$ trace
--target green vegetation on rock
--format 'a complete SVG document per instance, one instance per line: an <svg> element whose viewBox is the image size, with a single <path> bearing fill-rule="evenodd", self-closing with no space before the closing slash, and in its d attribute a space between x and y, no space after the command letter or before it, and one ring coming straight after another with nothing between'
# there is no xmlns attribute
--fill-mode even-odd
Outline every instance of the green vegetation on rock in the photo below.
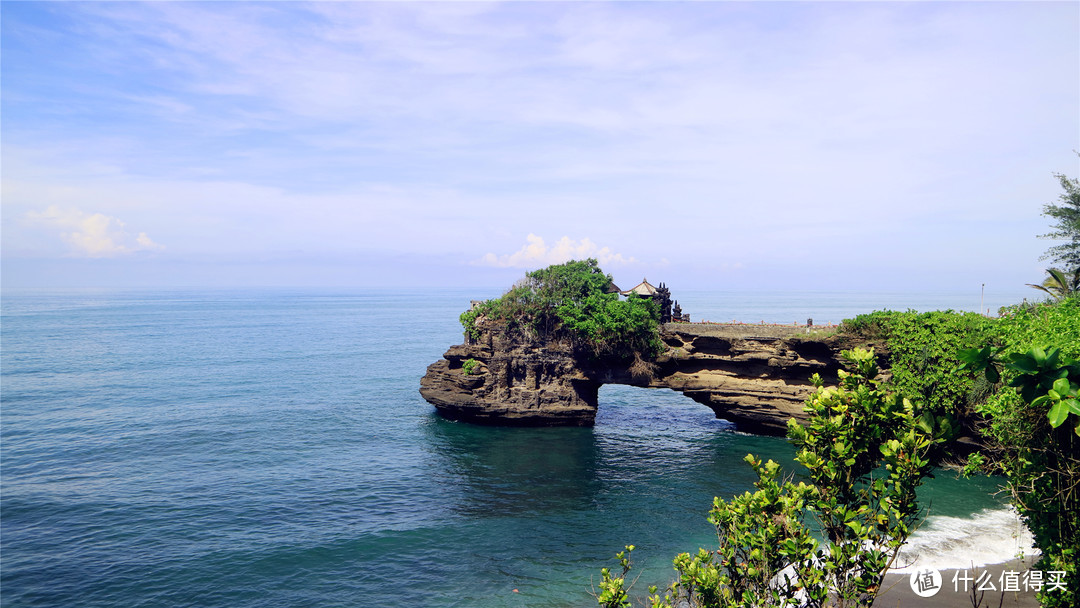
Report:
<svg viewBox="0 0 1080 608"><path fill-rule="evenodd" d="M474 371L479 364L479 362L473 358L469 358L463 362L462 367L463 370L466 375L472 375Z"/></svg>
<svg viewBox="0 0 1080 608"><path fill-rule="evenodd" d="M1018 305L1001 309L999 318L985 318L969 313L945 312L923 313L876 312L843 322L842 332L885 339L890 350L891 388L903 394L914 396L933 412L951 414L962 418L969 431L980 434L986 448L973 456L970 468L1006 475L1013 502L1030 529L1043 556L1036 567L1045 571L1066 571L1067 591L1041 592L1040 600L1044 606L1080 606L1080 445L1080 402L1076 401L1080 375L1080 298L1065 296L1054 302Z"/></svg>
<svg viewBox="0 0 1080 608"><path fill-rule="evenodd" d="M985 345L993 332L993 320L978 314L951 311L917 312L878 311L842 321L840 332L863 337L884 339L888 347L891 377L888 387L912 400L920 411L936 417L943 417L952 425L972 424L975 403L984 397L987 389L984 383L968 375L955 373L962 362L957 354L962 350Z"/></svg>
<svg viewBox="0 0 1080 608"><path fill-rule="evenodd" d="M481 337L478 323L481 319L502 323L507 329L526 331L540 338L570 337L575 345L596 357L622 359L638 356L648 358L655 356L663 348L658 335L660 310L652 299L633 296L623 300L609 290L613 279L600 269L595 258L582 261L573 261L530 272L501 297L483 302L462 314L460 319L465 330L475 339Z"/></svg>
<svg viewBox="0 0 1080 608"><path fill-rule="evenodd" d="M674 561L677 578L662 596L650 587L651 607L822 605L867 606L874 602L884 570L920 515L914 492L932 465L934 451L955 434L954 417L962 418L970 431L979 434L985 446L970 459L971 468L1006 475L1015 506L1032 533L1042 557L1034 569L1064 573L1065 588L1038 592L1041 605L1058 608L1080 606L1080 297L1074 296L1053 302L1004 308L997 319L950 311L927 313L882 311L844 321L842 333L884 340L890 350L890 381L879 382L872 352L844 352L852 371L840 374L839 388L819 388L807 402L808 426L791 423L787 437L800 449L796 460L806 467L809 483L781 481L777 464L746 457L759 476L755 491L727 500L717 498L708 519L717 527L718 548L679 555ZM629 552L620 553L621 576L605 570L597 598L601 606L628 606ZM822 525L826 541L819 545L807 531L806 522L811 516Z"/></svg>

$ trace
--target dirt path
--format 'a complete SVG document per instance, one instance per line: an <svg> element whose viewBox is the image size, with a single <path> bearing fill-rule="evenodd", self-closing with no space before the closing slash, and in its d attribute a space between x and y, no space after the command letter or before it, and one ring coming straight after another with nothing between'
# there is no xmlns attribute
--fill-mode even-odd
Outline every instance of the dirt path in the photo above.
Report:
<svg viewBox="0 0 1080 608"><path fill-rule="evenodd" d="M836 333L837 327L819 326L763 324L688 323L668 323L663 326L664 331L696 336L705 336L742 339L762 337L767 338L811 337L820 338Z"/></svg>

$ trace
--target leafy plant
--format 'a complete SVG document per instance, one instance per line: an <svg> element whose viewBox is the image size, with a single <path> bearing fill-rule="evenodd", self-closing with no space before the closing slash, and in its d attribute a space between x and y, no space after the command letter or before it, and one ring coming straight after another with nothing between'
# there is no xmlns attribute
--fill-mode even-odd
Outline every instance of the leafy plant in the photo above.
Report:
<svg viewBox="0 0 1080 608"><path fill-rule="evenodd" d="M1070 274L1056 268L1049 268L1045 271L1050 275L1041 285L1029 284L1027 285L1042 291L1059 300L1074 294L1080 292L1080 265Z"/></svg>
<svg viewBox="0 0 1080 608"><path fill-rule="evenodd" d="M470 358L463 362L462 367L463 370L466 375L472 375L476 368L479 362L472 358Z"/></svg>
<svg viewBox="0 0 1080 608"><path fill-rule="evenodd" d="M992 444L983 462L984 468L1006 474L1013 501L1032 533L1042 556L1035 567L1040 570L1065 572L1065 590L1040 590L1039 599L1044 607L1069 607L1080 605L1080 468L1080 410L1077 394L1080 389L1080 364L1075 360L1080 353L1080 302L1074 296L1057 304L1013 308L999 322L994 336L999 345L961 352L964 368L978 372L1000 389L979 409L987 418L985 434Z"/></svg>
<svg viewBox="0 0 1080 608"><path fill-rule="evenodd" d="M878 311L842 321L840 331L849 335L886 340L891 375L889 386L892 390L919 401L923 408L936 418L943 416L956 426L973 426L974 406L985 394L970 375L955 373L961 362L958 355L960 351L981 346L989 341L994 329L994 321L978 314L951 311L917 312Z"/></svg>
<svg viewBox="0 0 1080 608"><path fill-rule="evenodd" d="M618 553L615 557L619 562L622 569L621 574L613 576L609 568L601 568L601 579L599 592L595 596L600 606L607 608L630 608L629 591L633 584L626 585L625 578L631 567L631 553L635 549L635 545L627 545L624 551Z"/></svg>
<svg viewBox="0 0 1080 608"><path fill-rule="evenodd" d="M816 391L807 402L808 425L789 422L788 439L800 449L795 460L806 467L809 482L780 481L780 465L748 455L745 460L758 473L757 489L726 501L716 497L708 520L716 526L719 544L715 551L701 549L694 555L682 553L673 562L678 576L662 598L653 591L648 601L653 608L679 606L722 607L823 606L833 600L840 606L869 606L881 589L882 579L920 514L914 491L930 471L929 450L935 441L910 401L881 390L874 351L855 350L842 353L851 371L841 373L840 386L825 388L819 376L815 376ZM825 539L819 544L806 522L811 517L818 519Z"/></svg>
<svg viewBox="0 0 1080 608"><path fill-rule="evenodd" d="M1047 349L1036 347L1025 353L1015 353L1007 365L1008 369L1018 372L1009 385L1018 391L1022 399L1033 407L1038 408L1050 406L1047 416L1052 429L1062 425L1070 413L1076 414L1080 419L1080 404L1077 400L1077 393L1080 388L1080 365L1070 361L1067 357L1062 358L1060 350L1056 348ZM1080 437L1080 420L1074 431Z"/></svg>
<svg viewBox="0 0 1080 608"><path fill-rule="evenodd" d="M789 439L801 450L795 459L808 468L810 478L819 492L812 506L828 542L818 561L828 587L817 591L821 604L826 602L830 588L840 606L870 606L880 589L881 581L920 514L915 491L931 469L930 450L935 442L942 442L951 431L946 417L934 418L917 410L912 401L881 389L874 350L855 350L842 353L852 372L841 372L838 388L823 388L819 377L814 380L819 388L806 405L810 416L806 427L789 420ZM875 471L884 465L885 476L875 476Z"/></svg>
<svg viewBox="0 0 1080 608"><path fill-rule="evenodd" d="M695 556L683 552L672 562L679 575L663 601L653 601L653 606L669 606L672 599L698 606L768 606L789 604L796 601L801 589L813 589L822 582L812 560L817 544L803 518L808 504L815 497L817 489L805 483L779 482L780 465L771 460L765 463L749 453L745 460L759 476L754 493L747 492L728 501L716 498L707 520L716 527L719 543L716 551L699 550Z"/></svg>

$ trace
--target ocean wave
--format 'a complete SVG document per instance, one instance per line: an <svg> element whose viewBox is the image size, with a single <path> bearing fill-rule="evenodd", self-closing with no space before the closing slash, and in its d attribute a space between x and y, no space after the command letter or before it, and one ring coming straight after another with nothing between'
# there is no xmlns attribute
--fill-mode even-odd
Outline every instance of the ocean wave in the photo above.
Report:
<svg viewBox="0 0 1080 608"><path fill-rule="evenodd" d="M892 572L905 573L932 567L937 570L967 568L1006 562L1021 556L1038 555L1038 550L1034 548L1033 537L1014 508L985 509L967 518L941 516L932 516L927 518L919 529L914 532L903 547Z"/></svg>

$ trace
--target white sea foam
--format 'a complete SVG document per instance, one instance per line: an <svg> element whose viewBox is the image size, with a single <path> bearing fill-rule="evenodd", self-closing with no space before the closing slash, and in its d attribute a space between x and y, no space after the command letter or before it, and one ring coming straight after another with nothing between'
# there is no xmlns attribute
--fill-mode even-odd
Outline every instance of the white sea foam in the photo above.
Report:
<svg viewBox="0 0 1080 608"><path fill-rule="evenodd" d="M1006 562L1021 555L1027 556L1038 555L1038 550L1033 548L1033 537L1014 509L1010 508L986 509L967 518L940 516L929 516L917 531L912 534L902 549L893 572L904 573L926 568L942 569L961 569Z"/></svg>

